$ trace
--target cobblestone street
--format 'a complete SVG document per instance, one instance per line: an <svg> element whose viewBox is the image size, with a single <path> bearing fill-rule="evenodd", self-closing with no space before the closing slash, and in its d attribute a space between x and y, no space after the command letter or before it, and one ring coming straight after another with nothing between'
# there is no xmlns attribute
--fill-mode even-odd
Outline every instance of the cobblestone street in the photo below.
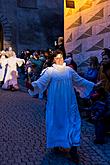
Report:
<svg viewBox="0 0 110 165"><path fill-rule="evenodd" d="M45 134L45 101L30 97L27 92L22 90L14 92L9 91L5 91L0 88L0 165L74 165L74 163L67 158L62 155L57 155L50 150L46 150L45 144L46 139ZM103 145L94 145L93 143L94 129L93 125L83 120L82 121L82 126L81 145L79 149L81 160L81 165L110 165L110 137L107 137L107 143Z"/></svg>

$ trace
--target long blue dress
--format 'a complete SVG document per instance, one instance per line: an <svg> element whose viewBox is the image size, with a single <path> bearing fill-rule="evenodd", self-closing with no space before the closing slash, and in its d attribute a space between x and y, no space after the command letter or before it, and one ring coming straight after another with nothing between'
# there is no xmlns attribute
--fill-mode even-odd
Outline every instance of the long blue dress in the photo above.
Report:
<svg viewBox="0 0 110 165"><path fill-rule="evenodd" d="M41 77L36 81L32 82L32 84L34 88L34 92L33 92L29 90L30 95L33 95L46 89L48 89L47 103L46 108L46 126L47 144L47 148L52 148L57 146L66 148L70 148L72 146L79 146L80 144L80 129L81 125L80 114L79 114L77 102L74 88L79 92L81 97L86 97L90 93L94 86L94 83L88 81L78 75L74 70L64 64L62 65L53 64L53 66L46 69Z"/></svg>

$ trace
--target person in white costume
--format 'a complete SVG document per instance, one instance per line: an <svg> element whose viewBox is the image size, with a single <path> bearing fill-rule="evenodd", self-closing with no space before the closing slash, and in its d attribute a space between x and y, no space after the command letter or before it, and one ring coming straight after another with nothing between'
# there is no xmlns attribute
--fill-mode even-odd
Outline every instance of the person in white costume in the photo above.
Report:
<svg viewBox="0 0 110 165"><path fill-rule="evenodd" d="M30 95L32 96L46 89L48 90L47 102L46 107L46 138L47 148L61 147L66 148L70 148L70 154L74 161L79 161L79 158L77 152L77 148L80 144L80 130L81 124L80 115L78 109L78 108L75 91L74 89L79 92L81 97L87 97L94 87L100 84L100 81L99 83L95 85L94 83L88 81L81 77L71 68L67 66L64 62L63 57L63 53L58 50L54 52L54 60L55 62L52 67L48 67L42 75L38 80L31 83L31 84L27 82L26 85L29 90L28 90Z"/></svg>
<svg viewBox="0 0 110 165"><path fill-rule="evenodd" d="M14 52L15 51L10 50L6 52L8 53L7 54L8 58L6 59L7 69L6 75L4 80L4 84L2 86L3 89L5 89L18 90L19 88L17 80L18 75L17 66L17 65L20 66L25 62L23 59L17 58ZM8 54L9 51L9 56Z"/></svg>
<svg viewBox="0 0 110 165"><path fill-rule="evenodd" d="M6 53L3 49L1 52L0 65L1 63L0 76L0 82L3 83L5 72L7 61L6 56L5 58Z"/></svg>
<svg viewBox="0 0 110 165"><path fill-rule="evenodd" d="M12 46L11 48L10 46L6 52L6 54L7 58L14 56L12 57L16 56L16 55L15 51L12 50Z"/></svg>

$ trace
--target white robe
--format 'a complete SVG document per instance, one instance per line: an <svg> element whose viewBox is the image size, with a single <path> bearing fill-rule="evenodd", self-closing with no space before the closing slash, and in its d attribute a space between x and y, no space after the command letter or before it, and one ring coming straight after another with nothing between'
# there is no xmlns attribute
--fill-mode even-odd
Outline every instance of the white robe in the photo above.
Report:
<svg viewBox="0 0 110 165"><path fill-rule="evenodd" d="M10 57L6 59L6 63L8 64L7 69L6 75L4 81L4 83L2 87L4 89L8 89L10 85L13 85L14 86L18 84L17 81L18 73L17 69L17 65L20 66L25 62L24 59L16 58L16 56L11 56L13 57Z"/></svg>
<svg viewBox="0 0 110 165"><path fill-rule="evenodd" d="M57 146L66 148L70 148L72 146L79 146L80 144L80 129L81 125L80 116L79 112L74 88L79 92L81 97L85 97L89 95L90 91L94 88L94 83L88 81L79 76L74 70L64 64L62 66L54 64L52 67L47 68L42 76L36 81L32 82L32 84L34 88L34 92L33 93L30 89L29 91L30 95L33 95L46 89L47 88L48 89L48 93L46 109L46 126L47 144L47 148L52 148Z"/></svg>
<svg viewBox="0 0 110 165"><path fill-rule="evenodd" d="M5 73L5 70L7 62L7 58L4 57L6 56L2 56L0 59L0 63L2 68L0 70L0 81L3 81Z"/></svg>

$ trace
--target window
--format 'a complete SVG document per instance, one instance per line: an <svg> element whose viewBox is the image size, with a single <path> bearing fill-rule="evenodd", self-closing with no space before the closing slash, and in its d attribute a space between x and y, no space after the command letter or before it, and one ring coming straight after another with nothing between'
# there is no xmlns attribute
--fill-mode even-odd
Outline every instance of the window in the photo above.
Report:
<svg viewBox="0 0 110 165"><path fill-rule="evenodd" d="M70 0L66 0L66 8L75 8L75 4L74 1Z"/></svg>

